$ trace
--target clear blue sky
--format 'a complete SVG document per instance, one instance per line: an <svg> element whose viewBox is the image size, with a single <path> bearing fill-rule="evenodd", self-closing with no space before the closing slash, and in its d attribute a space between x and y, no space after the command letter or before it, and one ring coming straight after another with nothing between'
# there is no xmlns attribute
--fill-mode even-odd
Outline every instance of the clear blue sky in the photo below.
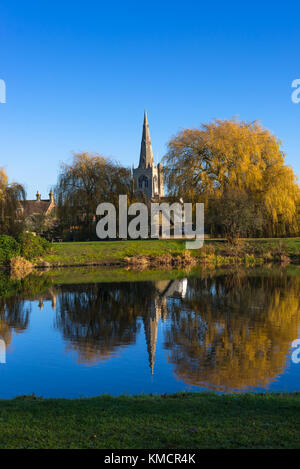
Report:
<svg viewBox="0 0 300 469"><path fill-rule="evenodd" d="M60 162L70 162L72 151L91 151L114 157L124 165L138 164L144 107L148 112L154 154L157 162L164 155L168 139L182 128L195 127L214 118L230 118L237 115L244 120L259 120L282 139L289 163L300 175L300 106L291 102L291 82L300 77L299 46L300 42L299 9L296 2L213 2L164 0L140 1L60 1L54 0L32 1L0 0L0 78L5 80L7 88L7 104L0 104L0 165L6 168L10 178L25 184L30 199L38 188L45 199L51 186L56 183Z"/></svg>

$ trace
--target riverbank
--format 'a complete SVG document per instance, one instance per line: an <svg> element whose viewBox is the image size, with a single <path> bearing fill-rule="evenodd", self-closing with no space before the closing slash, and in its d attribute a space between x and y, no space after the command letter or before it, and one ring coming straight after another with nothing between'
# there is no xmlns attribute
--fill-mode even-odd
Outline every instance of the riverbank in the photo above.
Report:
<svg viewBox="0 0 300 469"><path fill-rule="evenodd" d="M51 267L94 266L114 266L119 265L140 268L167 266L173 267L192 266L201 264L224 265L236 264L257 265L269 262L290 262L300 263L300 238L287 238L285 239L252 239L242 240L234 245L230 245L224 240L206 240L203 249L186 251L185 246L185 241L179 240L109 241L58 243L53 243L49 252L34 261L35 266L40 268Z"/></svg>
<svg viewBox="0 0 300 469"><path fill-rule="evenodd" d="M67 267L46 269L34 269L31 274L23 278L15 278L0 270L0 298L5 299L18 295L25 299L34 299L50 290L54 290L61 285L81 285L101 283L145 282L154 282L178 280L186 278L210 278L214 276L220 277L225 276L231 276L236 281L246 276L250 278L254 276L262 276L266 278L275 277L279 274L289 277L296 277L300 275L300 266L293 264L284 265L268 263L259 266L231 265L217 266L207 265L188 268L175 268L171 269L167 268L134 269L120 266L110 267L109 266L103 267L95 266Z"/></svg>
<svg viewBox="0 0 300 469"><path fill-rule="evenodd" d="M161 449L235 448L300 448L300 394L227 395L184 393L182 394L155 396L124 396L120 397L102 396L97 398L68 400L64 399L38 399L34 397L27 397L0 401L0 449L13 448L57 448L152 449Z"/></svg>

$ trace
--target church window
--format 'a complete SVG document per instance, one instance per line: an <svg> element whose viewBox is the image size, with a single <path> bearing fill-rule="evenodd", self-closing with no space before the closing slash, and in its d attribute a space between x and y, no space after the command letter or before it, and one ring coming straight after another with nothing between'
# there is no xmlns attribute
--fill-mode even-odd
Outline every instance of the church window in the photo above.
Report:
<svg viewBox="0 0 300 469"><path fill-rule="evenodd" d="M139 177L139 188L142 189L148 188L148 178L144 175L143 175Z"/></svg>

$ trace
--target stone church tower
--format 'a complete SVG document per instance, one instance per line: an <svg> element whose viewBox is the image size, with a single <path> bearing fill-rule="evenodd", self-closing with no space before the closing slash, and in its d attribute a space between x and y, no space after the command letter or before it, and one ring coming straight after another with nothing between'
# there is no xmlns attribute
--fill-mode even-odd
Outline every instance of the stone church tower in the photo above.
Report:
<svg viewBox="0 0 300 469"><path fill-rule="evenodd" d="M135 192L142 192L150 199L156 197L156 198L165 196L164 195L163 168L160 162L156 168L154 161L151 141L146 111L145 110L140 156L139 165L137 169L133 169L134 188Z"/></svg>

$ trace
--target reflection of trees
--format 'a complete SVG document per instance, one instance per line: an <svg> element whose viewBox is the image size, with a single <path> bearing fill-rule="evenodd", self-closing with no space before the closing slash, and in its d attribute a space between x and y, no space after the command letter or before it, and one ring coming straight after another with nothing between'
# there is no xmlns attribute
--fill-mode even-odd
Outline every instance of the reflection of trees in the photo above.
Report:
<svg viewBox="0 0 300 469"><path fill-rule="evenodd" d="M165 336L165 346L170 352L169 360L175 364L175 372L177 376L192 385L202 385L222 390L241 389L251 386L266 385L284 370L286 357L291 343L298 335L298 329L300 322L300 278L283 276L269 277L252 277L230 275L206 279L190 279L188 294L180 304L174 303L170 306L171 320Z"/></svg>
<svg viewBox="0 0 300 469"><path fill-rule="evenodd" d="M33 299L36 295L41 294L49 287L49 281L47 278L37 275L32 275L20 280L10 278L4 274L0 274L0 337L4 340L7 345L11 343L12 329L17 333L23 332L29 326L30 309L25 307L25 302L28 298Z"/></svg>
<svg viewBox="0 0 300 469"><path fill-rule="evenodd" d="M78 360L85 363L106 360L125 346L135 343L137 334L143 320L150 367L153 373L156 349L157 331L160 318L166 319L168 310L168 320L165 326L165 346L169 351L169 359L175 366L175 374L187 383L222 390L243 389L249 386L266 385L284 370L285 360L291 343L297 336L300 323L300 277L291 277L284 273L274 276L249 276L238 271L232 274L216 275L203 274L203 278L192 278L172 281L68 285L45 289L42 280L22 284L14 295L0 298L0 336L8 345L11 341L11 330L22 331L28 327L30 313L26 308L24 298L52 301L52 306L57 292L57 301L55 326L62 333L70 348L78 353Z"/></svg>
<svg viewBox="0 0 300 469"><path fill-rule="evenodd" d="M81 285L62 287L58 300L58 306L55 326L62 331L64 338L69 341L72 348L78 351L80 362L89 362L107 359L121 347L134 343L139 329L138 316L145 316L149 310L154 287L148 283L122 283L120 284L103 284Z"/></svg>
<svg viewBox="0 0 300 469"><path fill-rule="evenodd" d="M6 299L0 298L0 337L5 341L6 345L11 343L12 328L17 333L24 331L28 327L29 319L29 310L25 308L24 301L17 297L11 297Z"/></svg>

